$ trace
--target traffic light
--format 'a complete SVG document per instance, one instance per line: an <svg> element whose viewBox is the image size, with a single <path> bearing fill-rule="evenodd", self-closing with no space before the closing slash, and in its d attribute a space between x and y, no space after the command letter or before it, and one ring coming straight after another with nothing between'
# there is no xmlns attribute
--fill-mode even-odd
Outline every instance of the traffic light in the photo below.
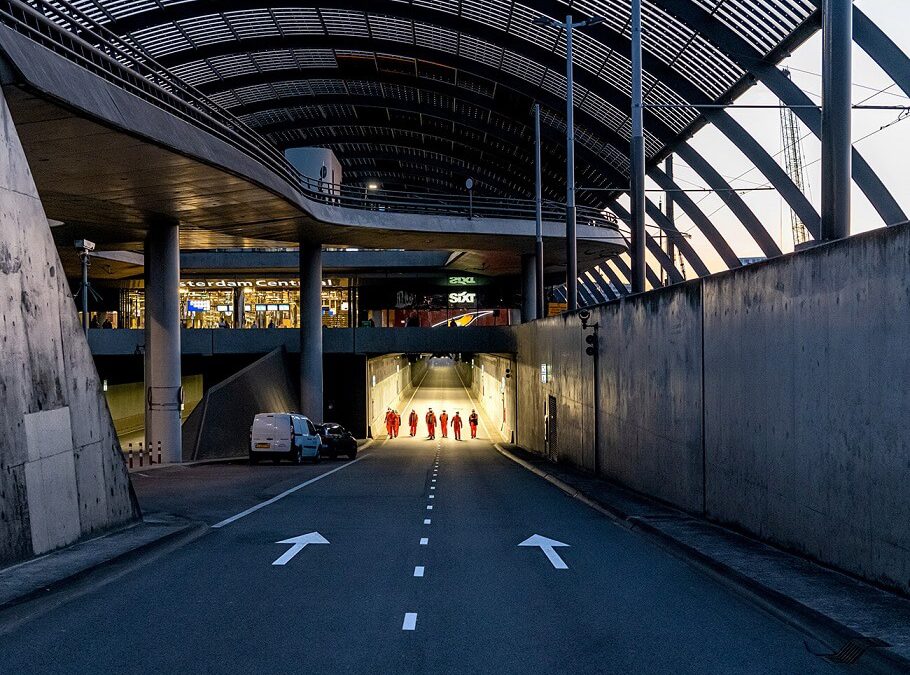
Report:
<svg viewBox="0 0 910 675"><path fill-rule="evenodd" d="M595 354L597 347L598 340L596 335L592 333L593 334L589 334L585 337L585 341L588 345L585 350L587 355L592 356Z"/></svg>

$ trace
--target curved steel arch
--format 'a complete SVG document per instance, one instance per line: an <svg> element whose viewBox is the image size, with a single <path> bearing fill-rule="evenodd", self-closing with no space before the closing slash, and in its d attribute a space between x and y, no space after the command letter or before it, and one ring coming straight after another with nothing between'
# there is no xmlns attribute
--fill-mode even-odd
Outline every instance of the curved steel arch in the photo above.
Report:
<svg viewBox="0 0 910 675"><path fill-rule="evenodd" d="M821 114L805 93L780 71L747 43L708 13L686 0L651 0L673 14L686 14L691 26L710 38L715 44L724 45L724 50L744 68L750 72L787 106L793 107L794 112L814 135L820 137L821 127ZM906 221L906 215L878 176L858 151L854 148L852 152L853 164L853 179L869 200L886 224Z"/></svg>
<svg viewBox="0 0 910 675"><path fill-rule="evenodd" d="M764 227L741 198L732 191L728 183L714 171L701 177L712 187L717 190L750 235L767 256L780 255L779 249ZM391 52L411 58L427 58L428 54L442 55L445 61L456 61L464 58L450 53L406 44L369 38L357 38L347 41L355 47L359 46L366 50L376 50L378 44L384 44ZM194 60L230 53L238 53L237 46L247 45L247 49L240 49L239 53L256 51L265 46L262 38L250 40L229 40L215 43L191 52ZM622 95L608 83L593 76L585 76L580 73L575 79L583 86L600 94L605 94L603 98L612 104ZM331 36L316 36L303 39L285 38L270 41L273 46L277 42L284 48L292 48L296 45L329 45L336 39ZM646 127L653 130L656 137L667 142L676 135L651 115ZM555 72L560 60L548 53L536 60ZM173 67L180 63L182 52L175 52L160 59L164 65ZM604 131L618 142L628 143L628 139L619 137L616 131L604 126ZM486 79L498 81L504 77L502 71L496 71ZM475 68L484 64L466 59ZM701 162L701 166L710 166L705 162Z"/></svg>
<svg viewBox="0 0 910 675"><path fill-rule="evenodd" d="M662 247L654 239L653 235L646 230L645 234L646 238L646 247L650 251L657 261L662 269L667 273L672 283L676 283L684 281L682 275ZM631 219L631 214L620 204L614 199L610 207L617 216L617 217L626 222ZM689 251L688 242L685 242L685 245ZM653 206L649 199L649 204ZM671 229L675 230L675 226Z"/></svg>

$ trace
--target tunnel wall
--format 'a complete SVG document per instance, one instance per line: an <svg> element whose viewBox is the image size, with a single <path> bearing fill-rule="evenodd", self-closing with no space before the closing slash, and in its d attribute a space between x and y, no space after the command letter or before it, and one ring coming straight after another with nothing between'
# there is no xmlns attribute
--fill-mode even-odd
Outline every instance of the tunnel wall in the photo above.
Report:
<svg viewBox="0 0 910 675"><path fill-rule="evenodd" d="M592 308L592 319L601 323L599 427L601 475L644 493L885 586L910 592L910 438L907 428L910 397L910 227L903 225L860 235L795 254ZM592 397L592 359L584 354L578 317L560 316L518 327L519 443L536 453L545 453L542 416L544 398L557 397L560 440L556 458L591 470L592 407L577 400ZM540 363L554 363L551 383L541 383ZM578 439L573 429L585 430L585 439Z"/></svg>
<svg viewBox="0 0 910 675"><path fill-rule="evenodd" d="M403 409L425 374L427 369L427 358L423 355L416 358L412 364L407 355L396 354L375 357L368 360L367 375L368 404L371 434L374 438L386 435L385 416L387 408L397 409L402 417L402 428L407 425L407 412Z"/></svg>
<svg viewBox="0 0 910 675"><path fill-rule="evenodd" d="M456 362L456 368L463 385L469 390L474 402L478 405L484 415L491 434L498 434L499 438L493 439L513 442L515 438L516 418L515 362L513 357L491 354L477 354ZM461 410L462 417L466 419L470 411Z"/></svg>
<svg viewBox="0 0 910 675"><path fill-rule="evenodd" d="M0 117L2 121L0 156L0 357L0 565L65 546L81 538L137 519L139 512L103 392L51 234L48 222L6 103L0 93Z"/></svg>

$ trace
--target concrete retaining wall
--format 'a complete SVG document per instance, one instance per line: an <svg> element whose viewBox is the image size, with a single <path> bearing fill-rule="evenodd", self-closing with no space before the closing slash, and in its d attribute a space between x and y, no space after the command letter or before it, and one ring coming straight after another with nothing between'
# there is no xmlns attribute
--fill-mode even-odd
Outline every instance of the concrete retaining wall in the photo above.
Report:
<svg viewBox="0 0 910 675"><path fill-rule="evenodd" d="M0 95L0 324L0 540L0 565L70 544L79 538L137 519L139 513L100 382L69 291L45 215L4 97Z"/></svg>
<svg viewBox="0 0 910 675"><path fill-rule="evenodd" d="M868 233L793 255L593 308L592 319L601 323L599 425L601 474L637 490L886 586L910 592L910 386L910 227L902 226ZM556 459L593 469L592 416L592 359L584 354L580 321L565 315L518 327L519 443L538 453L545 454L543 407L547 396L556 397L559 437ZM551 382L541 383L541 363L554 363Z"/></svg>
<svg viewBox="0 0 910 675"><path fill-rule="evenodd" d="M396 409L402 416L402 427L407 426L407 413L403 408L425 374L428 366L426 356L422 355L412 362L403 353L372 358L368 361L367 376L368 405L371 435L375 438L386 435L385 415L388 408Z"/></svg>
<svg viewBox="0 0 910 675"><path fill-rule="evenodd" d="M299 409L299 395L291 379L291 373L297 372L284 350L277 349L209 389L182 427L184 461L241 456L247 454L249 447L249 432L255 415L262 412L292 412Z"/></svg>

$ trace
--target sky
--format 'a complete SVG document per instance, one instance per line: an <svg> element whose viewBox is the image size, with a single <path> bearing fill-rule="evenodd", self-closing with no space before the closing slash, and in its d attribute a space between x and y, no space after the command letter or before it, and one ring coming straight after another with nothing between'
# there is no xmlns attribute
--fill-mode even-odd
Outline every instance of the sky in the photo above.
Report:
<svg viewBox="0 0 910 675"><path fill-rule="evenodd" d="M910 214L910 170L907 165L906 152L910 147L910 120L897 121L900 111L854 110L852 134L854 145L876 172L904 210ZM751 188L767 185L762 176L736 147L709 124L692 138L691 145L712 163L734 188ZM874 62L867 54L853 44L853 103L871 105L910 105L910 100ZM794 250L789 209L775 190L742 192L742 199L749 205L784 252ZM910 53L910 0L855 0L855 5L874 21L905 52ZM725 236L739 257L762 256L761 251L736 218L715 194L690 193L692 197ZM818 32L781 64L791 70L792 78L817 104L821 102L821 32ZM730 109L729 113L779 160L782 149L780 111L775 109ZM807 197L820 210L820 142L799 123L808 181ZM854 184L852 194L852 233L883 227L884 223L860 190ZM726 268L685 214L677 206L676 222L678 229L690 232L692 245L713 272ZM682 188L704 188L706 183L676 156L674 162L675 177ZM778 99L759 83L737 100L737 104L779 104ZM657 202L663 194L655 192L648 195ZM649 182L647 189L656 189L656 185ZM642 40L647 41L645 25Z"/></svg>

